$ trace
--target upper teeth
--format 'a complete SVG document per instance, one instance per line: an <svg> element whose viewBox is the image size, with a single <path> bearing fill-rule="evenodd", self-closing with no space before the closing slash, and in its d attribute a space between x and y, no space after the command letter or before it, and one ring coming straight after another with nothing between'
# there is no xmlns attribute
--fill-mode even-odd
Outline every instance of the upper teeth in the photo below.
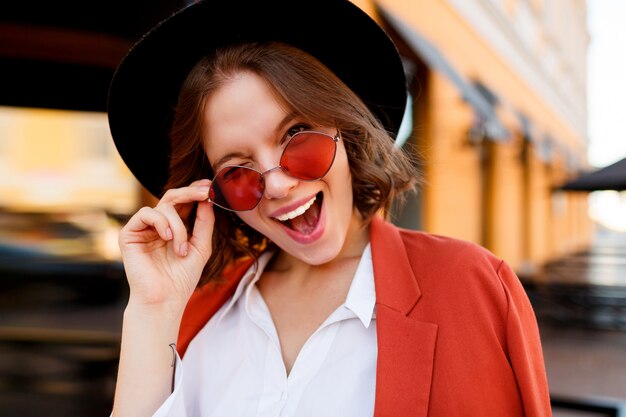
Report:
<svg viewBox="0 0 626 417"><path fill-rule="evenodd" d="M284 221L289 220L301 215L312 206L312 205L316 199L316 195L313 198L301 206L297 208L292 211L276 217L276 219L280 221Z"/></svg>

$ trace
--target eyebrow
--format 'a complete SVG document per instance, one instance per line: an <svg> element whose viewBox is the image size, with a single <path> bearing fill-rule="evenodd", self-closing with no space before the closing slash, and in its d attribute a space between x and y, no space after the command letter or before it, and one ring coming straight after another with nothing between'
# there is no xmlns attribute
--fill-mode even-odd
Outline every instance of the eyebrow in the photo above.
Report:
<svg viewBox="0 0 626 417"><path fill-rule="evenodd" d="M231 159L239 157L244 159L245 155L241 152L231 152L218 159L213 165L213 170L216 171L216 168L220 167L220 165Z"/></svg>
<svg viewBox="0 0 626 417"><path fill-rule="evenodd" d="M243 152L237 151L233 151L235 152L230 152L221 157L212 165L214 170L219 167L227 161L234 158L243 158L246 156ZM285 116L276 126L275 131L275 135L278 136L282 130L284 130L285 126L290 122L297 117L297 113L292 111Z"/></svg>

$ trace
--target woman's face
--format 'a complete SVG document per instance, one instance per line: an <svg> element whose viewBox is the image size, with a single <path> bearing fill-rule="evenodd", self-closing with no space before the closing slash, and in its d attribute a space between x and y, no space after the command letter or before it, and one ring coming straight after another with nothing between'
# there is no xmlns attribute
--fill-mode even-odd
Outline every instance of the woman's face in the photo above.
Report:
<svg viewBox="0 0 626 417"><path fill-rule="evenodd" d="M349 165L343 142L338 140L335 161L326 176L320 180L309 182L292 178L279 169L265 174L265 190L263 198L254 210L237 213L242 220L269 239L289 254L311 265L319 265L333 260L343 251L351 252L350 243L363 238L363 231L357 212L354 208ZM215 92L207 101L204 112L204 147L215 173L227 165L245 165L262 172L276 167L287 140L295 133L302 130L316 130L335 137L337 131L334 126L316 126L296 116L280 104L267 83L257 75L249 72L242 72Z"/></svg>

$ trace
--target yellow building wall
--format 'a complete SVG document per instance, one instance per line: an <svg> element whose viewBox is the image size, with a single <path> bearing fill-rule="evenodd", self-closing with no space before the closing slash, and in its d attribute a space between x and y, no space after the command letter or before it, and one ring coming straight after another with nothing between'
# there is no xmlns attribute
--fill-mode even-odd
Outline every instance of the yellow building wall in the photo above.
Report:
<svg viewBox="0 0 626 417"><path fill-rule="evenodd" d="M550 255L550 243L552 239L552 233L550 228L551 210L550 181L550 169L539 157L532 149L528 156L528 160L530 175L528 184L530 197L528 206L530 211L529 222L527 261L532 265L541 265L549 259Z"/></svg>
<svg viewBox="0 0 626 417"><path fill-rule="evenodd" d="M496 255L505 259L515 268L520 267L524 259L523 249L524 245L523 216L524 205L523 198L524 189L521 154L520 138L516 138L507 142L491 144L491 168L489 174L491 183L489 188L487 216L489 222L487 230L488 235L485 243Z"/></svg>
<svg viewBox="0 0 626 417"><path fill-rule="evenodd" d="M429 99L426 104L428 106L427 135L423 140L422 150L425 160L424 174L426 182L423 189L424 211L423 228L429 232L452 236L480 243L482 230L481 217L482 206L481 197L480 155L468 141L467 130L473 119L473 112L461 99L456 89L446 78L435 72L431 72L429 82Z"/></svg>

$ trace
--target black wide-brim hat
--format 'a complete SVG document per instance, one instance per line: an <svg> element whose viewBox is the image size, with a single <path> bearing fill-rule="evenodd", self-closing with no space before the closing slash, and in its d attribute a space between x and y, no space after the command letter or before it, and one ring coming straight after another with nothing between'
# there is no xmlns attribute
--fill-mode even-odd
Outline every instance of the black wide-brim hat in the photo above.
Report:
<svg viewBox="0 0 626 417"><path fill-rule="evenodd" d="M201 58L221 47L244 42L259 42L280 41L302 49L322 62L359 96L393 137L398 133L406 102L406 84L402 64L396 47L382 28L361 9L347 0L204 0L183 8L154 27L134 45L116 70L110 87L108 101L108 114L111 133L119 153L130 170L143 186L155 196L162 195L167 178L170 155L169 132L180 89L188 73Z"/></svg>

